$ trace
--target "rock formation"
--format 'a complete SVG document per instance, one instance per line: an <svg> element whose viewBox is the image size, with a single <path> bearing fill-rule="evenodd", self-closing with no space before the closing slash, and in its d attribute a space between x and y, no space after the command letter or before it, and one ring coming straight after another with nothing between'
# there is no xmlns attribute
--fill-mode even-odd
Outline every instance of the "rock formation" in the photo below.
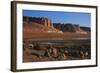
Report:
<svg viewBox="0 0 100 73"><path fill-rule="evenodd" d="M58 29L64 32L72 32L83 33L90 32L90 28L88 27L83 27L78 24L73 24L69 23L65 24L57 23L55 23L53 24L54 28Z"/></svg>
<svg viewBox="0 0 100 73"><path fill-rule="evenodd" d="M40 18L32 17L28 17L24 16L23 19L24 23L25 22L31 23L29 22L33 23L32 22L36 23L41 24L47 27L52 27L53 25L51 20L47 18Z"/></svg>
<svg viewBox="0 0 100 73"><path fill-rule="evenodd" d="M81 30L79 24L75 24L74 27L76 31L77 32Z"/></svg>
<svg viewBox="0 0 100 73"><path fill-rule="evenodd" d="M34 27L36 23L38 27L39 26L40 29L44 31L51 32L72 32L83 33L90 32L90 28L86 27L80 27L80 25L78 24L64 23L66 24L58 23L54 23L49 19L45 17L41 18L43 17L33 17L23 16L23 22L29 24L34 24ZM41 26L41 27L40 28L40 26ZM36 29L36 28L35 27L35 29ZM38 28L37 27L37 29L38 29Z"/></svg>

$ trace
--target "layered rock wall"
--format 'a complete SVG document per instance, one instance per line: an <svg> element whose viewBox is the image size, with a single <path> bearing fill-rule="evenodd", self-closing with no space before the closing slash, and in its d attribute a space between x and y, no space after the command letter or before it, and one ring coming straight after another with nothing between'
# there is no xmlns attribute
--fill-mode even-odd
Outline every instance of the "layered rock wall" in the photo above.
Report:
<svg viewBox="0 0 100 73"><path fill-rule="evenodd" d="M47 27L52 27L53 25L51 20L47 18L40 18L32 17L28 17L24 16L23 19L24 22L33 23L31 22L41 24Z"/></svg>

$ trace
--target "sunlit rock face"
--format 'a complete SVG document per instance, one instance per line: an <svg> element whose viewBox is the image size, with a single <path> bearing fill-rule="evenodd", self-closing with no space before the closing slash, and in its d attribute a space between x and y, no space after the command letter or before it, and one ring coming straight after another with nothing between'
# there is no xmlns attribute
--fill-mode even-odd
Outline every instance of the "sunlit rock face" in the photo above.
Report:
<svg viewBox="0 0 100 73"><path fill-rule="evenodd" d="M24 29L28 28L26 29L31 28L30 30L34 31L32 30L36 31L36 30L40 32L44 32L53 33L51 32L55 33L58 33L71 32L79 33L86 34L89 32L90 32L90 28L86 27L83 27L78 24L66 23L53 23L52 20L48 19L50 18L42 17L33 17L23 16L23 24L24 28L26 26L28 26Z"/></svg>
<svg viewBox="0 0 100 73"><path fill-rule="evenodd" d="M23 19L23 25L25 29L25 30L29 28L29 30L32 30L32 31L35 30L33 31L37 30L42 32L46 32L50 33L51 32L62 33L62 31L60 31L60 30L53 27L53 23L50 19L46 18L42 18L32 17L28 17L24 16ZM30 29L30 28L31 28L32 29Z"/></svg>
<svg viewBox="0 0 100 73"><path fill-rule="evenodd" d="M24 16L23 19L24 22L33 23L41 24L48 27L52 27L53 25L51 20L47 18L42 18L32 17L28 17Z"/></svg>

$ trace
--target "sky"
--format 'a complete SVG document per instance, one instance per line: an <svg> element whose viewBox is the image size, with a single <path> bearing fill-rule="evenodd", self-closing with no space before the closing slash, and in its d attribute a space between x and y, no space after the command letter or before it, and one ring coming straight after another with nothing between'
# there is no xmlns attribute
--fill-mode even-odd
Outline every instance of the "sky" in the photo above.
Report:
<svg viewBox="0 0 100 73"><path fill-rule="evenodd" d="M58 11L60 12L52 11L44 11L30 10L23 10L23 16L27 16L36 17L47 17L47 18L52 20L53 23L66 23L79 24L81 26L90 27L91 23L90 24L91 20L90 22L91 18L91 14L89 13L84 13L80 12L82 13L78 12L64 12Z"/></svg>

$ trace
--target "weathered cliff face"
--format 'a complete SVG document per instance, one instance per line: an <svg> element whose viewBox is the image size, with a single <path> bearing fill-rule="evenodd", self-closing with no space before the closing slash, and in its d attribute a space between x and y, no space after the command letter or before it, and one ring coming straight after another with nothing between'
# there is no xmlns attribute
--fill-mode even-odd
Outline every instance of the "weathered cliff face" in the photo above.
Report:
<svg viewBox="0 0 100 73"><path fill-rule="evenodd" d="M42 24L44 24L44 26L51 27L53 26L52 21L50 19L46 18L42 18L42 22L41 20Z"/></svg>
<svg viewBox="0 0 100 73"><path fill-rule="evenodd" d="M78 25L80 24L73 24L69 23L65 24L58 23L54 23L53 25L55 28L60 30L64 32L74 32L83 33L90 32L90 28L88 27L82 27Z"/></svg>
<svg viewBox="0 0 100 73"><path fill-rule="evenodd" d="M80 25L78 24L74 24L68 23L64 24L60 23L53 23L50 19L46 18L35 17L31 17L25 16L23 18L23 22L25 22L24 25L24 27L26 23L29 24L31 24L34 29L36 29L41 30L39 31L43 30L41 31L54 32L62 32L60 33L65 32L72 32L83 33L90 32L90 28L86 27L80 27ZM36 27L37 28L35 28L35 27Z"/></svg>
<svg viewBox="0 0 100 73"><path fill-rule="evenodd" d="M80 28L73 26L75 25L69 24L64 24L54 23L54 27L57 29L62 30L64 32L76 32L76 28L78 30Z"/></svg>
<svg viewBox="0 0 100 73"><path fill-rule="evenodd" d="M23 19L24 22L32 23L36 23L41 24L47 27L53 27L52 21L50 19L46 18L40 18L32 17L28 17L24 16Z"/></svg>
<svg viewBox="0 0 100 73"><path fill-rule="evenodd" d="M49 32L47 33L54 32L59 33L60 32L61 34L61 31L53 27L53 24L51 20L47 18L43 18L29 17L25 17L24 15L23 20L23 24L25 32L27 30L33 31L34 33L34 31L43 32Z"/></svg>
<svg viewBox="0 0 100 73"><path fill-rule="evenodd" d="M77 31L81 31L79 24L75 24L74 27L76 31L77 33Z"/></svg>

